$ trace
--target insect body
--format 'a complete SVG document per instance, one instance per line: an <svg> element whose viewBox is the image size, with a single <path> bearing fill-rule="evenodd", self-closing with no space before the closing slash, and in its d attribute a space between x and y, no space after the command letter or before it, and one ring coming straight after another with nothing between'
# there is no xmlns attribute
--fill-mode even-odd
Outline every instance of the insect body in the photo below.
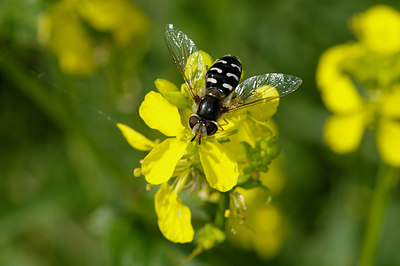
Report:
<svg viewBox="0 0 400 266"><path fill-rule="evenodd" d="M282 97L296 90L302 82L300 78L290 75L275 73L265 74L252 77L239 84L242 71L242 65L237 57L230 55L226 55L213 64L207 72L201 70L206 68L201 53L197 48L192 40L184 33L169 23L166 28L164 33L164 37L168 48L189 89L188 94L192 97L195 102L194 114L189 117L189 125L194 135L192 142L197 136L199 139L199 145L202 137L213 136L218 130L218 121L224 113L235 111L251 105L260 104ZM198 88L199 81L204 80L205 88ZM198 95L205 90L204 95ZM275 91L275 95L270 93Z"/></svg>
<svg viewBox="0 0 400 266"><path fill-rule="evenodd" d="M238 85L242 70L241 63L235 56L227 55L218 60L207 72L205 77L206 81L206 95L201 98L198 105L196 114L192 115L189 120L189 125L195 136L199 136L199 141L202 136L212 136L218 129L218 124L217 122L222 114L223 110L223 101L233 92L234 88Z"/></svg>

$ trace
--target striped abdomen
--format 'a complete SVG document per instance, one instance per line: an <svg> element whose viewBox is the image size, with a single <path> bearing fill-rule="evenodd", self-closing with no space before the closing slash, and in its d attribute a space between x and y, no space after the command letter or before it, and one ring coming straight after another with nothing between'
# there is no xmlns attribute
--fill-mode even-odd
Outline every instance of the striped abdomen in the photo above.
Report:
<svg viewBox="0 0 400 266"><path fill-rule="evenodd" d="M238 85L241 75L242 69L240 61L235 56L227 55L218 60L215 64L213 64L206 74L206 87L207 91L214 88L218 89L221 93L223 98L227 97L236 87Z"/></svg>

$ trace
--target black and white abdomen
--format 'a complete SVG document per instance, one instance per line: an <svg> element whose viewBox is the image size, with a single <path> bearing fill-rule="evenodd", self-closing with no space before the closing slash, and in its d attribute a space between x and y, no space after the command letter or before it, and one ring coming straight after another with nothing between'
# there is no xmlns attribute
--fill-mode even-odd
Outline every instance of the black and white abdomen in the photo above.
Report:
<svg viewBox="0 0 400 266"><path fill-rule="evenodd" d="M221 93L222 97L224 98L231 94L238 84L241 76L242 71L242 67L240 62L236 56L226 55L218 60L215 64L212 65L206 74L206 87L207 91L214 88L218 89Z"/></svg>

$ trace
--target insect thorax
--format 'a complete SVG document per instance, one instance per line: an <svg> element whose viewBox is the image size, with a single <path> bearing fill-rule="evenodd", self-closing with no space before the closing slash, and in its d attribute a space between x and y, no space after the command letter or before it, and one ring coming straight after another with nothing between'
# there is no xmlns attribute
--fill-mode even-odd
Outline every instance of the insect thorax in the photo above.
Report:
<svg viewBox="0 0 400 266"><path fill-rule="evenodd" d="M212 89L215 88L221 92L223 99L230 95L234 90L238 84L241 76L242 67L240 62L237 57L230 55L226 55L218 60L217 62L212 65L206 74L206 88L207 92Z"/></svg>
<svg viewBox="0 0 400 266"><path fill-rule="evenodd" d="M198 116L202 119L206 120L217 121L219 118L221 114L222 104L222 99L221 95L219 91L215 89L212 89L208 91L208 92L201 100L198 106L197 113Z"/></svg>

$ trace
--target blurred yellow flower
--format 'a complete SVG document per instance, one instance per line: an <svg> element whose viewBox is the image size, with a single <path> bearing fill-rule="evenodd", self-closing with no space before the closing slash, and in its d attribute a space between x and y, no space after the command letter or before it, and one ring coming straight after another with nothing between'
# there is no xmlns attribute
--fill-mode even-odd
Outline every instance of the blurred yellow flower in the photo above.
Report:
<svg viewBox="0 0 400 266"><path fill-rule="evenodd" d="M399 113L400 99L400 13L390 7L380 5L371 8L364 13L354 17L352 21L352 26L357 36L360 41L335 46L327 50L321 55L316 74L317 84L321 92L322 99L326 106L333 114L326 123L324 129L324 140L335 153L346 153L356 150L360 143L366 127L376 128L377 145L381 156L384 161L394 166L400 166L400 155L398 151L400 147Z"/></svg>
<svg viewBox="0 0 400 266"><path fill-rule="evenodd" d="M94 55L95 45L87 33L84 27L76 13L74 13L73 8L69 2L65 1L61 1L53 7L51 13L41 16L39 20L39 41L43 44L49 47L50 51L58 56L59 63L62 70L67 73L70 73L86 75L91 73L95 68L96 64Z"/></svg>
<svg viewBox="0 0 400 266"><path fill-rule="evenodd" d="M112 35L117 43L118 44L124 46L128 45L132 38L139 36L147 31L149 22L146 16L132 1L126 0L115 0L111 1L107 0L85 0L83 1L78 1L77 9L81 16L91 24L96 29L100 31L109 31Z"/></svg>
<svg viewBox="0 0 400 266"><path fill-rule="evenodd" d="M336 113L345 113L354 112L362 109L363 99L358 93L356 88L353 83L350 76L346 75L346 65L348 61L354 61L359 53L359 45L352 43L346 43L348 44L338 45L330 48L321 55L316 73L317 83L318 86L321 91L322 98L325 104L330 111Z"/></svg>
<svg viewBox="0 0 400 266"><path fill-rule="evenodd" d="M111 53L108 41L96 40L90 35L85 22L92 26L95 29L102 32L110 32L118 46L126 46L134 38L142 35L148 31L148 20L144 13L135 5L131 1L123 0L108 1L104 0L86 0L82 1L70 0L63 0L54 4L48 13L40 16L38 23L38 36L39 42L48 47L51 52L55 54L58 58L61 69L67 73L81 75L88 75L94 71L98 66L107 62L110 53Z"/></svg>
<svg viewBox="0 0 400 266"><path fill-rule="evenodd" d="M246 212L250 214L244 219L244 225L235 225L231 217L227 229L234 233L228 234L229 239L236 245L244 249L250 250L254 250L260 258L267 259L271 258L277 255L285 241L287 236L288 230L287 222L282 212L274 205L268 205L268 196L266 192L260 188L248 190L238 188L234 190L243 196L246 202ZM284 181L279 169L279 162L275 162L271 164L271 171L262 178L262 182L267 185L273 195L276 195L281 189Z"/></svg>

